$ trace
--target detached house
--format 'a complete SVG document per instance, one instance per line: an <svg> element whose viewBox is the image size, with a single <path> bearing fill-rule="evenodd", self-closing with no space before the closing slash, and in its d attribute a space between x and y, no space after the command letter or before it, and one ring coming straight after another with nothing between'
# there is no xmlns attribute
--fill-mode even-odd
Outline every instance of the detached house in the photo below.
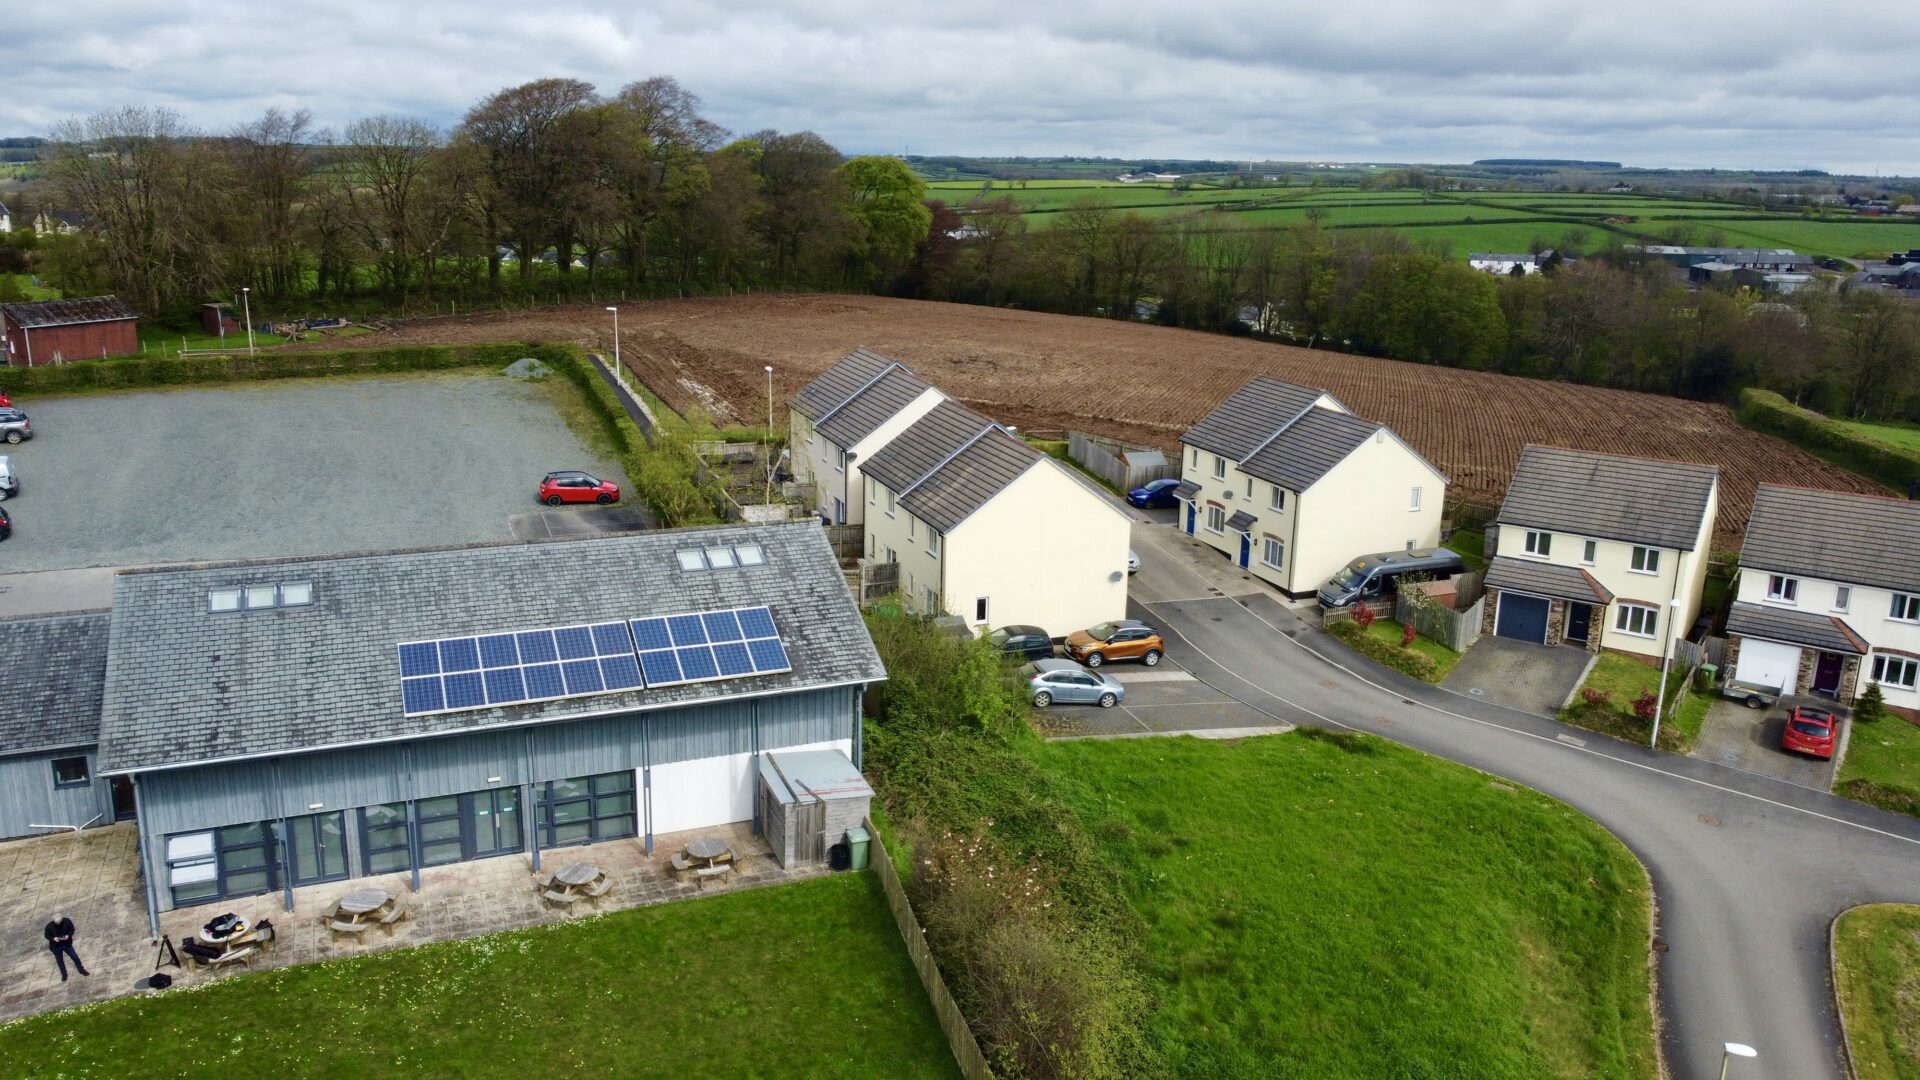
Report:
<svg viewBox="0 0 1920 1080"><path fill-rule="evenodd" d="M832 524L860 524L863 520L861 463L947 397L898 361L857 348L790 399L790 446L794 448L794 470L802 481L813 485L814 510Z"/></svg>
<svg viewBox="0 0 1920 1080"><path fill-rule="evenodd" d="M1355 416L1330 394L1259 375L1247 383L1182 435L1182 480L1175 493L1183 500L1181 529L1231 557L1239 565L1293 597L1311 595L1352 558L1385 551L1438 546L1447 477L1387 427Z"/></svg>
<svg viewBox="0 0 1920 1080"><path fill-rule="evenodd" d="M1005 427L953 401L944 399L863 462L865 539L868 558L898 565L900 592L916 611L961 615L975 628L1012 624L1038 625L1056 637L1102 621L1125 618L1130 519L1113 501L1054 459L1038 452Z"/></svg>
<svg viewBox="0 0 1920 1080"><path fill-rule="evenodd" d="M1738 683L1777 688L1784 695L1811 694L1850 702L1871 682L1878 682L1889 705L1920 710L1920 545L1920 502L1762 484L1756 493L1741 554L1735 597L1728 611L1725 668Z"/></svg>
<svg viewBox="0 0 1920 1080"><path fill-rule="evenodd" d="M1529 445L1523 452L1495 524L1498 530L1497 552L1486 573L1485 632L1548 645L1570 644L1596 652L1603 647L1660 659L1699 614L1719 496L1717 467Z"/></svg>

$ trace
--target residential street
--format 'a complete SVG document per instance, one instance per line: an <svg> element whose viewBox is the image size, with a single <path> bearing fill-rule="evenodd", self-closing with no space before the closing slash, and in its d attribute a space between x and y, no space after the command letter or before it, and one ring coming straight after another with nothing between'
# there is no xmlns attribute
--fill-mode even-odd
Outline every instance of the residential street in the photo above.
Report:
<svg viewBox="0 0 1920 1080"><path fill-rule="evenodd" d="M1656 753L1402 677L1358 657L1287 609L1273 593L1162 524L1136 524L1134 544L1143 565L1134 582L1134 614L1161 628L1171 657L1203 682L1280 722L1361 729L1522 783L1564 800L1616 833L1648 867L1655 885L1658 974L1664 1051L1675 1078L1716 1077L1723 1041L1747 1042L1761 1052L1739 1075L1797 1080L1846 1075L1828 975L1828 924L1849 906L1874 901L1920 901L1920 823L1711 761Z"/></svg>

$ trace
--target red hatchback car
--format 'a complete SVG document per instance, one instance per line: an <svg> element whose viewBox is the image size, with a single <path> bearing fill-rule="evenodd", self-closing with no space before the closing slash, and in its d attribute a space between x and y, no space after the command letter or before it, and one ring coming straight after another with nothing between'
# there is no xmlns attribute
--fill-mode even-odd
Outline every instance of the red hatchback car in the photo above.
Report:
<svg viewBox="0 0 1920 1080"><path fill-rule="evenodd" d="M615 502L620 498L620 490L617 484L602 481L584 472L572 470L551 472L542 479L537 498L548 505L557 506L567 503L592 503L607 504Z"/></svg>
<svg viewBox="0 0 1920 1080"><path fill-rule="evenodd" d="M1782 750L1801 753L1824 759L1831 759L1833 755L1836 720L1830 711L1801 705L1793 709L1783 727Z"/></svg>

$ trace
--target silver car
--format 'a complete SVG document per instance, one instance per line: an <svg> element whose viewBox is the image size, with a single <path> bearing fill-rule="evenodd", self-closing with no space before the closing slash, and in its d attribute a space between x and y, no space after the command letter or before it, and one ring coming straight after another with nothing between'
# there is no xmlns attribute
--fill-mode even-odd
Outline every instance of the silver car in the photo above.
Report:
<svg viewBox="0 0 1920 1080"><path fill-rule="evenodd" d="M0 408L0 439L10 444L16 444L32 437L32 429L26 413L14 408Z"/></svg>
<svg viewBox="0 0 1920 1080"><path fill-rule="evenodd" d="M1112 708L1125 698L1124 684L1097 672L1089 670L1070 660L1058 659L1039 659L1024 665L1020 671L1029 685L1032 704L1044 708L1056 702L1096 704L1103 708Z"/></svg>
<svg viewBox="0 0 1920 1080"><path fill-rule="evenodd" d="M18 495L20 488L18 476L13 470L10 457L6 455L0 455L0 500L11 498Z"/></svg>

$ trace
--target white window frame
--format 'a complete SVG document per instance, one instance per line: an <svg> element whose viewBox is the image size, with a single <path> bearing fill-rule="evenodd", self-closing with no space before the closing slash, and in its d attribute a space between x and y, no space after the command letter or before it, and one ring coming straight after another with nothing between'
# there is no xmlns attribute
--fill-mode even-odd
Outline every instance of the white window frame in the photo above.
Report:
<svg viewBox="0 0 1920 1080"><path fill-rule="evenodd" d="M1224 535L1225 530L1224 525L1226 518L1226 511L1221 507L1213 505L1207 505L1207 513L1206 530L1217 535ZM1220 524L1216 526L1216 516Z"/></svg>
<svg viewBox="0 0 1920 1080"><path fill-rule="evenodd" d="M1843 585L1837 585L1835 592L1835 598L1832 610L1842 613L1849 611L1851 595L1851 586Z"/></svg>
<svg viewBox="0 0 1920 1080"><path fill-rule="evenodd" d="M1895 592L1891 597L1889 620L1907 622L1920 622L1920 595Z"/></svg>
<svg viewBox="0 0 1920 1080"><path fill-rule="evenodd" d="M1221 456L1215 453L1214 458L1213 477L1216 479L1224 479L1226 475L1226 460Z"/></svg>
<svg viewBox="0 0 1920 1080"><path fill-rule="evenodd" d="M848 462L847 451L836 447L836 472L845 473Z"/></svg>
<svg viewBox="0 0 1920 1080"><path fill-rule="evenodd" d="M927 553L932 557L937 559L940 555L940 536L939 532L930 526L928 530L928 540Z"/></svg>
<svg viewBox="0 0 1920 1080"><path fill-rule="evenodd" d="M869 479L863 484L866 488L867 498L867 502L870 506L875 504L877 499L876 490L877 485Z"/></svg>
<svg viewBox="0 0 1920 1080"><path fill-rule="evenodd" d="M1524 550L1527 555L1539 558L1550 558L1552 532L1539 530L1526 530L1524 541Z"/></svg>
<svg viewBox="0 0 1920 1080"><path fill-rule="evenodd" d="M1659 575L1660 549L1636 545L1631 549L1629 571L1654 576Z"/></svg>
<svg viewBox="0 0 1920 1080"><path fill-rule="evenodd" d="M1272 485L1271 490L1270 508L1276 511L1285 512L1285 490L1278 485Z"/></svg>
<svg viewBox="0 0 1920 1080"><path fill-rule="evenodd" d="M886 498L885 513L890 517L896 517L896 499L892 490L889 487L886 491Z"/></svg>
<svg viewBox="0 0 1920 1080"><path fill-rule="evenodd" d="M910 511L907 515L907 531L909 542L916 541L917 525L916 519Z"/></svg>
<svg viewBox="0 0 1920 1080"><path fill-rule="evenodd" d="M1190 468L1197 470L1198 466L1198 448L1190 448Z"/></svg>
<svg viewBox="0 0 1920 1080"><path fill-rule="evenodd" d="M1263 540L1261 558L1262 564L1274 569L1284 569L1285 546L1284 542L1273 536L1265 536ZM1277 559L1273 557L1273 552L1276 548L1280 551Z"/></svg>
<svg viewBox="0 0 1920 1080"><path fill-rule="evenodd" d="M1581 561L1583 565L1592 566L1596 565L1597 559L1597 541L1589 539L1583 542L1583 552Z"/></svg>
<svg viewBox="0 0 1920 1080"><path fill-rule="evenodd" d="M1790 605L1797 604L1797 594L1799 579L1788 575L1773 574L1768 576L1766 598L1770 602Z"/></svg>
<svg viewBox="0 0 1920 1080"><path fill-rule="evenodd" d="M1884 685L1902 689L1913 690L1920 682L1920 663L1908 657L1885 654L1875 654L1872 663L1872 681ZM1889 669L1894 669L1905 675L1905 679L1887 677L1890 673Z"/></svg>
<svg viewBox="0 0 1920 1080"><path fill-rule="evenodd" d="M1422 509L1423 495L1423 486L1412 486L1410 493L1410 499L1409 512L1418 512Z"/></svg>
<svg viewBox="0 0 1920 1080"><path fill-rule="evenodd" d="M1632 636L1653 639L1659 636L1658 622L1660 613L1658 608L1632 603L1622 602L1617 605L1617 610L1614 629L1618 632ZM1640 624L1637 629L1632 625L1636 622Z"/></svg>

